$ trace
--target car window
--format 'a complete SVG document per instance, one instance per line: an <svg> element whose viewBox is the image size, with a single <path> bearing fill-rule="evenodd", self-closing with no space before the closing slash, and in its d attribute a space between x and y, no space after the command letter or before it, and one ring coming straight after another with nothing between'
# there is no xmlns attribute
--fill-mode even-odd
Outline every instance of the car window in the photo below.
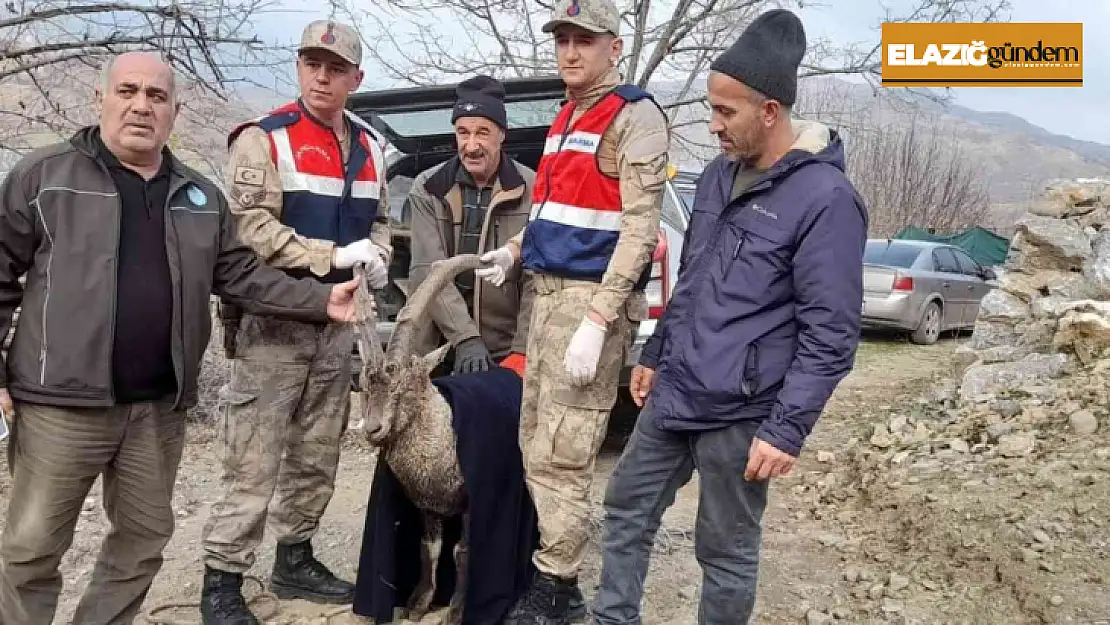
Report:
<svg viewBox="0 0 1110 625"><path fill-rule="evenodd" d="M911 268L922 250L919 246L900 243L896 241L878 240L876 241L868 241L865 247L863 262L868 264L883 265L902 268Z"/></svg>
<svg viewBox="0 0 1110 625"><path fill-rule="evenodd" d="M411 219L406 201L412 184L413 178L401 175L395 175L388 181L388 204L386 210L392 225L403 225L407 227Z"/></svg>
<svg viewBox="0 0 1110 625"><path fill-rule="evenodd" d="M949 250L954 254L961 272L962 273L975 276L979 275L980 271L980 267L976 261L963 251L958 249Z"/></svg>
<svg viewBox="0 0 1110 625"><path fill-rule="evenodd" d="M961 273L959 266L951 250L944 248L938 248L934 250L935 270L940 272L955 273Z"/></svg>
<svg viewBox="0 0 1110 625"><path fill-rule="evenodd" d="M450 106L428 110L389 112L378 113L378 117L399 135L409 137L437 135L454 135L454 129L451 119L452 110ZM548 127L557 115L562 106L562 98L505 102L506 114L509 128L538 127Z"/></svg>

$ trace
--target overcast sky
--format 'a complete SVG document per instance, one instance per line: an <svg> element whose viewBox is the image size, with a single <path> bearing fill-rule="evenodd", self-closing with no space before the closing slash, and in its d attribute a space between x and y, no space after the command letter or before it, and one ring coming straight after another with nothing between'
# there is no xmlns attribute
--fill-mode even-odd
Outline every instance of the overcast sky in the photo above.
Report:
<svg viewBox="0 0 1110 625"><path fill-rule="evenodd" d="M956 103L982 111L1002 111L1012 113L1050 131L1075 137L1110 144L1110 119L1106 114L1110 98L1110 0L1011 0L1010 22L1083 22L1084 87L966 87L953 89ZM825 4L836 7L835 13L827 7L803 11L803 19L808 32L848 41L879 41L879 29L871 26L882 15L878 0L826 0ZM895 9L908 3L902 0L887 0L887 4ZM869 13L876 16L866 20L858 18Z"/></svg>
<svg viewBox="0 0 1110 625"><path fill-rule="evenodd" d="M1084 87L970 87L954 89L956 103L982 111L1002 111L1012 113L1050 131L1075 137L1110 144L1110 120L1105 113L1110 102L1110 0L1012 0L1011 22L1084 22ZM810 40L825 36L839 42L878 42L883 3L896 13L914 0L824 0L821 7L804 9L801 13ZM270 40L288 42L298 40L302 26L312 19L329 17L323 3L304 0L284 0L282 4L290 10L284 14L263 16L256 21L256 28ZM364 88L371 89L395 85L368 68ZM444 32L445 37L452 36L449 29Z"/></svg>

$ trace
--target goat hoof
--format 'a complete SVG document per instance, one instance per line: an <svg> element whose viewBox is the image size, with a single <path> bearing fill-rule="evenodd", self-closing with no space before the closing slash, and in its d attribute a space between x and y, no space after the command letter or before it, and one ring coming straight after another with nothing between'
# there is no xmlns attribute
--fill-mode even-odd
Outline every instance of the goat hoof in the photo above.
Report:
<svg viewBox="0 0 1110 625"><path fill-rule="evenodd" d="M431 593L424 596L414 597L407 607L409 614L409 620L416 621L420 620L429 613L432 598Z"/></svg>

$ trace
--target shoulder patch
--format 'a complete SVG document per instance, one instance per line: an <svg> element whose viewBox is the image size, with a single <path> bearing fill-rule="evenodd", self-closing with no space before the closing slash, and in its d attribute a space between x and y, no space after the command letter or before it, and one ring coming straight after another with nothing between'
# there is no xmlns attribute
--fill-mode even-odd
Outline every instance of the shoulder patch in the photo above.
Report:
<svg viewBox="0 0 1110 625"><path fill-rule="evenodd" d="M240 184L249 186L262 187L265 181L265 172L263 169L246 166L236 166L234 171L233 180L233 184Z"/></svg>
<svg viewBox="0 0 1110 625"><path fill-rule="evenodd" d="M295 110L275 113L266 116L259 120L258 125L267 132L292 125L300 119L301 115L299 111Z"/></svg>
<svg viewBox="0 0 1110 625"><path fill-rule="evenodd" d="M289 111L287 112L271 113L251 119L234 126L228 134L227 141L228 149L231 149L232 145L239 135L247 128L253 126L257 126L268 132L278 128L290 125L299 118L299 111ZM285 120L289 115L293 115L291 119Z"/></svg>
<svg viewBox="0 0 1110 625"><path fill-rule="evenodd" d="M632 84L621 84L614 89L613 93L619 96L626 101L631 102L635 102L644 99L650 99L654 100L653 96L648 92L639 86Z"/></svg>

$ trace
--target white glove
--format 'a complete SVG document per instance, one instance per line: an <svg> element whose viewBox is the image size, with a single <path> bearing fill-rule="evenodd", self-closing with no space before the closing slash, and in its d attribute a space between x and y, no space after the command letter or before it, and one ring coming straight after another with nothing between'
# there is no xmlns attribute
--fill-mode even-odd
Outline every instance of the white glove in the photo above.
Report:
<svg viewBox="0 0 1110 625"><path fill-rule="evenodd" d="M334 251L333 265L337 268L345 269L350 268L360 262L366 264L368 286L373 289L379 289L385 287L388 283L388 270L385 264L381 249L368 239L362 239L343 247L337 247Z"/></svg>
<svg viewBox="0 0 1110 625"><path fill-rule="evenodd" d="M573 384L583 386L592 382L596 375L601 350L605 341L606 328L585 317L570 341L565 355L564 366L567 374Z"/></svg>
<svg viewBox="0 0 1110 625"><path fill-rule="evenodd" d="M514 265L516 260L511 250L506 247L501 247L484 254L480 257L481 262L490 266L475 268L475 275L485 280L495 286L500 286L504 281L508 273Z"/></svg>

